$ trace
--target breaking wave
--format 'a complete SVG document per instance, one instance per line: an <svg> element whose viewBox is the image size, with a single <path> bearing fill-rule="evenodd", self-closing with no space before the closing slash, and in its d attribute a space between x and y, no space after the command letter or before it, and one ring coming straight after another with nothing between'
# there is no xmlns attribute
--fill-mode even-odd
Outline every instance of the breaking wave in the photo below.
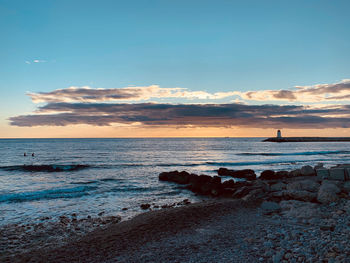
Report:
<svg viewBox="0 0 350 263"><path fill-rule="evenodd" d="M79 187L67 188L60 188L44 190L39 191L27 192L14 193L4 194L0 195L0 202L21 202L38 200L47 199L70 198L80 197L89 194L89 191L97 189L95 187L83 186L77 186Z"/></svg>
<svg viewBox="0 0 350 263"><path fill-rule="evenodd" d="M310 151L306 152L302 152L286 153L240 153L236 155L247 156L287 156L306 155L319 155L338 154L349 154L350 152L350 151Z"/></svg>
<svg viewBox="0 0 350 263"><path fill-rule="evenodd" d="M10 171L18 171L37 172L58 172L73 171L85 169L91 167L88 165L84 165L80 164L76 165L60 165L51 164L47 165L25 165L5 166L1 166L0 168L1 170Z"/></svg>

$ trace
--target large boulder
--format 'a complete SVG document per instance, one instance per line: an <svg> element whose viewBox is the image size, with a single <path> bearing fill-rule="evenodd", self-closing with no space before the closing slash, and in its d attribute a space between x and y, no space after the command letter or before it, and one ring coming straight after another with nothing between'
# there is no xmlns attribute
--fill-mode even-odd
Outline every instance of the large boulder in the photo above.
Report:
<svg viewBox="0 0 350 263"><path fill-rule="evenodd" d="M277 177L275 172L271 170L266 170L262 172L259 178L259 179L264 180L274 180L279 178Z"/></svg>
<svg viewBox="0 0 350 263"><path fill-rule="evenodd" d="M288 190L292 190L299 191L301 190L313 192L317 192L320 186L321 185L312 180L297 180L299 181L295 181L288 184L286 188Z"/></svg>
<svg viewBox="0 0 350 263"><path fill-rule="evenodd" d="M286 184L282 182L277 182L279 183L272 184L270 187L270 191L274 192L279 191L285 190L287 185Z"/></svg>
<svg viewBox="0 0 350 263"><path fill-rule="evenodd" d="M289 172L289 177L296 177L301 176L301 169L295 169L297 170L293 170Z"/></svg>
<svg viewBox="0 0 350 263"><path fill-rule="evenodd" d="M264 190L262 191L266 192L270 191L270 187L268 183L262 180L258 180L260 179L256 180L252 183L252 185L253 187L257 189L259 189L257 188Z"/></svg>
<svg viewBox="0 0 350 263"><path fill-rule="evenodd" d="M223 182L222 183L222 187L225 188L232 188L236 185L235 184L234 180L231 179Z"/></svg>
<svg viewBox="0 0 350 263"><path fill-rule="evenodd" d="M319 164L315 165L314 169L316 172L317 169L324 168L324 164L322 163L317 163Z"/></svg>
<svg viewBox="0 0 350 263"><path fill-rule="evenodd" d="M350 193L350 181L348 181L344 183L342 190L346 193Z"/></svg>
<svg viewBox="0 0 350 263"><path fill-rule="evenodd" d="M283 198L289 200L296 200L308 202L313 202L315 201L317 197L317 193L310 192L305 190L286 190L282 191Z"/></svg>
<svg viewBox="0 0 350 263"><path fill-rule="evenodd" d="M331 168L329 171L329 178L330 180L334 180L345 181L345 169L343 168Z"/></svg>
<svg viewBox="0 0 350 263"><path fill-rule="evenodd" d="M170 172L163 172L159 174L159 180L162 181L167 181L174 182L180 184L187 184L189 183L190 175L188 172L184 171L180 172L176 171L172 171Z"/></svg>
<svg viewBox="0 0 350 263"><path fill-rule="evenodd" d="M247 202L256 202L257 200L261 200L261 198L263 198L266 194L263 190L263 189L258 188L260 189L256 189L251 191L241 199Z"/></svg>
<svg viewBox="0 0 350 263"><path fill-rule="evenodd" d="M237 170L230 170L226 168L220 168L218 171L218 175L223 176L229 176L237 178L242 178L248 180L254 180L256 179L256 175L254 171L254 170L249 169Z"/></svg>
<svg viewBox="0 0 350 263"><path fill-rule="evenodd" d="M238 189L233 193L232 198L241 198L249 194L252 189L250 188L252 187L244 186Z"/></svg>
<svg viewBox="0 0 350 263"><path fill-rule="evenodd" d="M300 170L302 176L314 176L315 174L315 172L314 168L308 165L307 166L303 166Z"/></svg>
<svg viewBox="0 0 350 263"><path fill-rule="evenodd" d="M278 171L276 172L276 176L279 180L279 178L288 178L289 176L289 172L287 171Z"/></svg>
<svg viewBox="0 0 350 263"><path fill-rule="evenodd" d="M329 203L336 202L339 198L337 194L341 191L339 187L334 183L330 181L326 180L324 181L323 181L321 186L318 192L317 199L320 203L329 204Z"/></svg>
<svg viewBox="0 0 350 263"><path fill-rule="evenodd" d="M317 179L321 181L329 178L329 170L325 168L321 167L323 168L320 168L316 169L316 171Z"/></svg>
<svg viewBox="0 0 350 263"><path fill-rule="evenodd" d="M219 168L217 172L218 172L218 175L223 176L230 176L230 171L232 171L226 168Z"/></svg>
<svg viewBox="0 0 350 263"><path fill-rule="evenodd" d="M350 168L345 168L345 179L346 181L350 180Z"/></svg>
<svg viewBox="0 0 350 263"><path fill-rule="evenodd" d="M206 192L207 188L206 190L207 186L206 185L210 183L212 181L212 177L207 175L201 175L197 176L192 176L190 182L190 189L194 192L196 192L201 193Z"/></svg>
<svg viewBox="0 0 350 263"><path fill-rule="evenodd" d="M189 184L190 184L188 188L192 191L203 195L209 195L218 196L222 194L223 187L222 186L221 182L221 178L217 176L212 177L207 175L190 175Z"/></svg>

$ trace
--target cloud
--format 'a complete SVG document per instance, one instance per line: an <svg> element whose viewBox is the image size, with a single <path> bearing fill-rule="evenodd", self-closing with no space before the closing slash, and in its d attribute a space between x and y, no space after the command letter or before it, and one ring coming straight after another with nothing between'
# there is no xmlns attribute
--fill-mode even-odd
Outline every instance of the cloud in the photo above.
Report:
<svg viewBox="0 0 350 263"><path fill-rule="evenodd" d="M333 106L329 107L315 107L288 105L248 105L235 103L225 104L168 104L146 103L124 104L88 103L50 103L40 107L34 114L17 116L10 118L10 124L14 126L28 127L37 126L63 126L75 124L87 124L95 126L107 126L115 124L125 124L130 125L139 123L147 127L156 127L160 126L173 127L186 127L190 126L205 127L238 127L271 128L298 128L302 129L307 128L350 128L350 106L346 105Z"/></svg>
<svg viewBox="0 0 350 263"><path fill-rule="evenodd" d="M203 91L189 91L183 88L162 88L157 85L152 85L150 86L133 87L104 89L93 89L88 86L78 87L71 87L63 89L58 89L51 92L27 93L31 98L34 103L40 103L44 102L48 103L69 102L102 102L125 101L131 101L148 100L152 98L173 98L196 99L220 99L232 96L236 94L236 92L226 92L210 93Z"/></svg>
<svg viewBox="0 0 350 263"><path fill-rule="evenodd" d="M26 64L39 63L45 63L48 61L39 59L35 59L33 60L29 60L31 61L27 60L25 62Z"/></svg>
<svg viewBox="0 0 350 263"><path fill-rule="evenodd" d="M84 102L94 103L103 102L130 101L135 101L155 99L176 98L192 100L217 100L235 96L235 99L240 99L246 101L263 101L268 102L279 101L283 101L305 103L314 103L338 101L350 101L350 79L345 79L337 83L331 84L320 84L309 86L297 86L292 90L283 89L281 90L265 90L241 92L242 91L234 91L210 93L205 91L192 91L182 88L162 88L156 85L106 89L95 89L88 86L78 87L73 86L65 89L59 89L49 92L27 93L31 98L34 103Z"/></svg>
<svg viewBox="0 0 350 263"><path fill-rule="evenodd" d="M350 79L345 79L337 83L331 84L320 84L309 86L297 86L292 90L264 90L256 91L240 92L236 92L241 98L246 100L261 101L287 101L294 102L292 101L305 102L312 102L310 103L325 101L350 101Z"/></svg>
<svg viewBox="0 0 350 263"><path fill-rule="evenodd" d="M46 61L47 60L42 60L36 59L32 61L35 63L45 63Z"/></svg>

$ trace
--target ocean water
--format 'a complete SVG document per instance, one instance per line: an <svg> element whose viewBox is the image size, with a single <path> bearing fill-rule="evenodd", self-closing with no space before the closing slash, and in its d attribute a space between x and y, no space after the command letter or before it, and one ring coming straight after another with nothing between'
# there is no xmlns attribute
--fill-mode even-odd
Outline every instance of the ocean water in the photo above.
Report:
<svg viewBox="0 0 350 263"><path fill-rule="evenodd" d="M46 216L56 218L61 215L68 215L75 213L82 218L88 215L95 216L102 211L106 215L121 215L125 220L141 211L139 207L140 203L153 203L159 205L177 202L187 198L194 202L205 198L196 196L179 185L158 181L158 174L163 171L184 170L193 173L215 175L218 168L223 167L231 169L254 169L258 174L264 169L283 170L291 170L308 164L314 165L322 161L327 167L340 163L350 163L350 143L344 142L280 143L262 142L262 138L174 138L160 139L0 139L0 224L28 222L35 222ZM35 157L30 156L34 151ZM122 211L125 206L128 210ZM28 154L25 158L23 152Z"/></svg>

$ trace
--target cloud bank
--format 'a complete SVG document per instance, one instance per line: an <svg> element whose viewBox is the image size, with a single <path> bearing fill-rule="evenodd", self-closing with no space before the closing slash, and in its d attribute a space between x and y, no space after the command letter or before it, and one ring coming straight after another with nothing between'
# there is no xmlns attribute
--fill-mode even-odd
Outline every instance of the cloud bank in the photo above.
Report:
<svg viewBox="0 0 350 263"><path fill-rule="evenodd" d="M246 100L263 101L280 101L303 102L310 102L312 103L317 102L342 101L346 101L350 100L350 79L345 79L337 83L331 84L320 84L309 86L296 86L294 90L265 90L257 91L239 92L237 93L241 98Z"/></svg>
<svg viewBox="0 0 350 263"><path fill-rule="evenodd" d="M106 89L93 89L87 86L81 87L71 87L64 89L55 90L51 92L27 93L31 98L34 103L40 103L44 102L49 103L56 102L54 103L63 102L102 102L125 101L133 101L148 100L154 98L172 98L195 99L220 99L232 96L236 94L236 92L227 92L209 93L205 91L189 91L183 88L162 88L157 85L150 85L152 86L133 87Z"/></svg>
<svg viewBox="0 0 350 263"><path fill-rule="evenodd" d="M291 90L266 90L241 92L235 91L211 93L204 91L191 91L181 88L162 88L157 85L111 89L93 89L87 86L83 87L73 87L55 90L50 92L28 93L34 103L45 103L36 110L33 114L10 117L10 125L23 127L44 126L64 126L76 124L87 124L95 126L108 126L116 124L131 125L142 125L146 127L238 127L303 129L314 128L350 128L350 105L319 104L320 102L329 101L350 100L350 80L346 79L334 84L321 84L309 86L298 86ZM160 99L173 98L193 100L216 100L238 95L245 103L232 103L220 104L214 103L200 104L196 103L188 104L153 103L145 103L151 99ZM269 103L276 101L302 102L312 102L312 105L275 105L271 104L259 105L247 105L251 101L265 101Z"/></svg>
<svg viewBox="0 0 350 263"><path fill-rule="evenodd" d="M50 103L39 108L35 114L18 116L10 118L10 125L25 127L42 126L63 126L75 124L88 124L98 126L108 126L116 123L123 124L140 124L151 127L161 126L184 127L188 126L209 127L231 127L235 126L261 128L279 128L279 127L296 129L301 128L346 128L350 127L350 105L345 105L317 108L313 107L286 105L282 106L276 105L246 105L234 103L228 104L162 104L148 103L126 104L84 103Z"/></svg>
<svg viewBox="0 0 350 263"><path fill-rule="evenodd" d="M242 91L234 91L210 93L205 91L192 91L182 88L162 88L157 85L134 87L103 89L94 89L88 86L78 87L71 87L63 89L58 89L50 92L28 93L34 103L49 103L72 102L87 102L91 103L106 102L129 101L137 101L155 99L175 98L191 100L217 100L235 96L245 101L261 101L268 102L281 101L305 103L312 103L342 101L350 101L350 79L345 79L339 82L331 84L320 84L309 86L297 86L291 90L265 90L241 92Z"/></svg>

